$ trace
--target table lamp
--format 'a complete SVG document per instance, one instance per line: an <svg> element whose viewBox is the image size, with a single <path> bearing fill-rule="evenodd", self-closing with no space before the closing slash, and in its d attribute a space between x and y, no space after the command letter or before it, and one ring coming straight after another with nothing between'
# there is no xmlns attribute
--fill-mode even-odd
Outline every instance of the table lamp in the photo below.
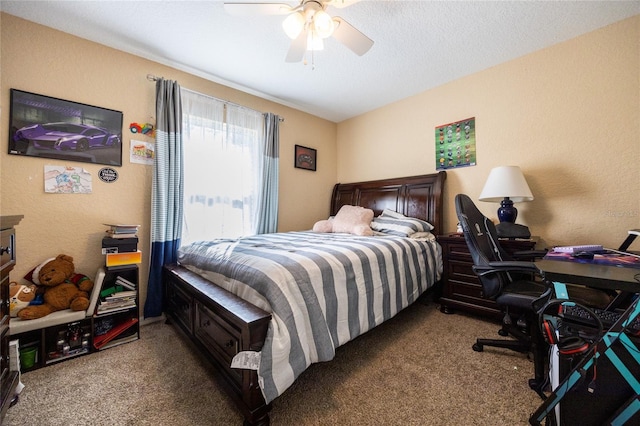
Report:
<svg viewBox="0 0 640 426"><path fill-rule="evenodd" d="M500 206L497 212L498 218L500 222L496 227L497 233L499 237L508 238L529 238L531 234L526 226L514 224L517 217L517 210L512 203L517 202L532 201L534 197L519 166L501 166L492 169L481 193L479 197L479 201L494 202L500 202Z"/></svg>

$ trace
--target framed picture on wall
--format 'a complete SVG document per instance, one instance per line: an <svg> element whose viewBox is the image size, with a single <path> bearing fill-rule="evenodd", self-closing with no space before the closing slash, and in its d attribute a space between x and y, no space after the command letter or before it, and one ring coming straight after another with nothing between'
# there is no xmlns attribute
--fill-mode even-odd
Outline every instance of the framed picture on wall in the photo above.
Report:
<svg viewBox="0 0 640 426"><path fill-rule="evenodd" d="M294 162L294 167L314 171L316 171L317 159L317 153L316 149L314 149L298 145L295 145Z"/></svg>
<svg viewBox="0 0 640 426"><path fill-rule="evenodd" d="M94 163L116 166L122 166L122 136L123 116L122 112L18 90L11 88L9 139L9 154Z"/></svg>
<svg viewBox="0 0 640 426"><path fill-rule="evenodd" d="M435 132L435 146L436 170L444 170L454 168L472 166L476 166L476 135L475 116L467 119L446 124L436 127Z"/></svg>

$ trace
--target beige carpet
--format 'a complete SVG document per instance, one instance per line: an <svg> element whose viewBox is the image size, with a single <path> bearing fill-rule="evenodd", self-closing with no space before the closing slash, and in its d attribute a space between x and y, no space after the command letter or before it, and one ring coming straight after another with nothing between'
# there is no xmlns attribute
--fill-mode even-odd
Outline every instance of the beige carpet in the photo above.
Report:
<svg viewBox="0 0 640 426"><path fill-rule="evenodd" d="M533 365L526 356L505 350L485 348L483 354L472 351L471 346L477 336L494 337L498 328L495 323L460 314L446 315L440 312L437 305L416 303L383 325L339 349L333 361L312 366L280 397L274 401L271 416L274 425L527 425L529 416L543 402L526 384L533 373ZM142 327L140 340L37 370L21 375L25 387L18 403L10 409L5 419L7 425L241 425L243 419L229 398L219 389L213 372L171 325L157 322Z"/></svg>

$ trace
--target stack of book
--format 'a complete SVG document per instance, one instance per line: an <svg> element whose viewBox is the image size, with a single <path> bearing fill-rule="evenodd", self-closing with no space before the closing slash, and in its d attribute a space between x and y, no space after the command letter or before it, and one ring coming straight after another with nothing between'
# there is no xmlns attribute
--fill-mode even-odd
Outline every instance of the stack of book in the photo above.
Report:
<svg viewBox="0 0 640 426"><path fill-rule="evenodd" d="M111 267L135 264L141 263L141 252L137 249L138 239L137 234L139 225L113 224L104 224L108 227L107 234L102 241L102 253L106 255L106 266Z"/></svg>
<svg viewBox="0 0 640 426"><path fill-rule="evenodd" d="M97 308L97 315L131 308L136 306L136 300L137 296L136 285L130 281L118 275L113 286L103 289L100 294L100 303Z"/></svg>
<svg viewBox="0 0 640 426"><path fill-rule="evenodd" d="M107 231L108 236L112 238L137 238L137 234L139 225L115 224L104 224L108 227Z"/></svg>
<svg viewBox="0 0 640 426"><path fill-rule="evenodd" d="M116 286L121 286L127 289L128 290L136 290L136 284L120 276L116 276Z"/></svg>
<svg viewBox="0 0 640 426"><path fill-rule="evenodd" d="M111 295L104 298L99 305L97 309L97 314L111 313L116 311L128 309L136 306L136 291L121 291L120 292L116 292Z"/></svg>

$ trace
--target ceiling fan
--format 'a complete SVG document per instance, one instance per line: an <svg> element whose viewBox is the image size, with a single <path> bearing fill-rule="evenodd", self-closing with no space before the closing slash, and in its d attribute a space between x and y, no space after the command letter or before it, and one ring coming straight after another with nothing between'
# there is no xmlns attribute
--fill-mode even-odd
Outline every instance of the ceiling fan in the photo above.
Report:
<svg viewBox="0 0 640 426"><path fill-rule="evenodd" d="M283 3L259 3L237 2L224 2L224 9L231 15L242 16L259 14L268 15L288 15L284 20L282 25L286 34L293 40L286 56L286 62L298 62L302 60L306 50L322 50L324 46L323 39L327 38L332 36L358 55L363 56L375 43L369 38L342 18L329 15L326 11L328 6L344 8L360 0L301 0L297 6L293 6Z"/></svg>

